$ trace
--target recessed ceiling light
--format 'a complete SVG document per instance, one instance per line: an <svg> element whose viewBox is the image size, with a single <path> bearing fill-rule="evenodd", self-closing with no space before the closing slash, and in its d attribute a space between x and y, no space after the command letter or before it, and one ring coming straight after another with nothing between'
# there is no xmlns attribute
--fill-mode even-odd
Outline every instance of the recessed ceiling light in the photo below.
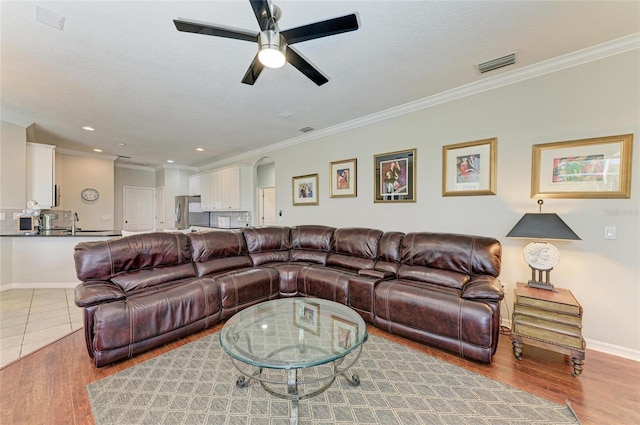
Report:
<svg viewBox="0 0 640 425"><path fill-rule="evenodd" d="M96 152L103 152L102 149L94 148L93 151Z"/></svg>
<svg viewBox="0 0 640 425"><path fill-rule="evenodd" d="M83 126L83 128L82 126L83 130L90 131L95 131L95 129L89 126Z"/></svg>
<svg viewBox="0 0 640 425"><path fill-rule="evenodd" d="M205 150L202 148L196 148L196 151L202 152Z"/></svg>
<svg viewBox="0 0 640 425"><path fill-rule="evenodd" d="M167 163L174 163L174 161L172 160L167 160Z"/></svg>

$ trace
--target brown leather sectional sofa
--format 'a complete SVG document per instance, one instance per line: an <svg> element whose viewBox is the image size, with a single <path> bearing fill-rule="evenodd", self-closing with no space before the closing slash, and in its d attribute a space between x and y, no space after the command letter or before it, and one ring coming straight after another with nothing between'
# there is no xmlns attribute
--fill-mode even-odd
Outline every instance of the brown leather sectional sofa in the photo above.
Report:
<svg viewBox="0 0 640 425"><path fill-rule="evenodd" d="M74 253L77 276L82 282L75 289L75 303L84 310L85 335L88 352L98 367L117 361L207 328L251 305L275 298L297 296L329 299L349 306L358 312L366 322L386 330L445 350L479 362L490 363L497 346L503 290L498 278L501 264L501 244L493 238L453 234L384 232L373 229L305 225L294 227L247 228L240 231L218 231L191 233L149 233L96 242L83 242L77 245Z"/></svg>

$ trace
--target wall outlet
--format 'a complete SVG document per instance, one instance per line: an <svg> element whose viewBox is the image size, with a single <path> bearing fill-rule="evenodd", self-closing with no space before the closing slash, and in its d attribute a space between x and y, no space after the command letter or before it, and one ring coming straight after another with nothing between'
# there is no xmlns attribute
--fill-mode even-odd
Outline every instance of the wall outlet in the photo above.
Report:
<svg viewBox="0 0 640 425"><path fill-rule="evenodd" d="M604 239L615 240L616 238L616 227L614 226L605 226L604 229Z"/></svg>
<svg viewBox="0 0 640 425"><path fill-rule="evenodd" d="M21 215L21 213L19 212L14 212L13 215L13 220L17 220Z"/></svg>

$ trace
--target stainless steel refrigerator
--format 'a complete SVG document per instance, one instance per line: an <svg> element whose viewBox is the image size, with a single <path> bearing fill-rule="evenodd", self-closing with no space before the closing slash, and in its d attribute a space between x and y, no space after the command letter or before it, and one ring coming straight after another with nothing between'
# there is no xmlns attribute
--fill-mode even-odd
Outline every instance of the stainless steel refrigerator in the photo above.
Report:
<svg viewBox="0 0 640 425"><path fill-rule="evenodd" d="M201 201L200 196L177 196L175 199L175 229L186 229L192 226L209 226L210 224L209 212L202 212L201 207Z"/></svg>

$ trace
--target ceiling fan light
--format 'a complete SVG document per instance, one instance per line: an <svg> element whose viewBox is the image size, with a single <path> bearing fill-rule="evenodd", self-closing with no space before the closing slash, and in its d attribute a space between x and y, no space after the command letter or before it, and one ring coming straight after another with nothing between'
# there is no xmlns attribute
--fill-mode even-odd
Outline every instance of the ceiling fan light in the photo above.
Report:
<svg viewBox="0 0 640 425"><path fill-rule="evenodd" d="M260 33L259 38L259 43L260 49L258 55L260 62L265 66L271 68L280 68L285 64L286 60L285 56L286 44L280 34L275 31L266 30Z"/></svg>

